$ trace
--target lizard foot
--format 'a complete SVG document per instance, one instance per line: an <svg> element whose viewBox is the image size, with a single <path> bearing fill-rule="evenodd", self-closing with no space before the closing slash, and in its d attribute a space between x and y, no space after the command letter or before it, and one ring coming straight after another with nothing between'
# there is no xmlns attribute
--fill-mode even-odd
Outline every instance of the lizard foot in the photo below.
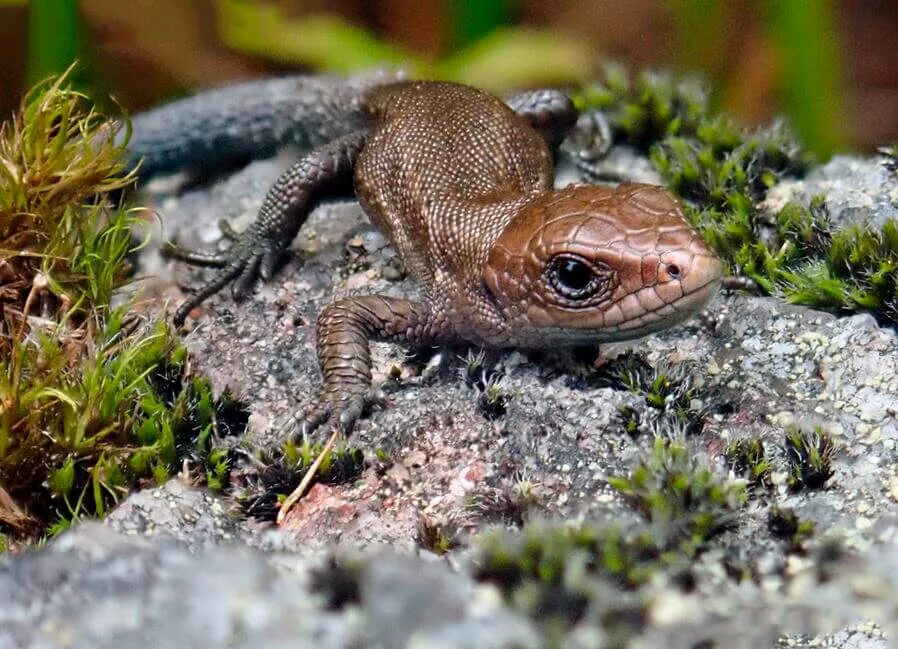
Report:
<svg viewBox="0 0 898 649"><path fill-rule="evenodd" d="M602 176L595 166L609 153L613 140L610 127L604 114L598 111L581 114L575 126L560 147L560 151L573 162L574 166L589 175Z"/></svg>
<svg viewBox="0 0 898 649"><path fill-rule="evenodd" d="M357 421L361 418L367 407L375 403L383 403L384 395L369 393L371 394L335 394L323 396L319 403L304 417L300 427L301 434L306 437L325 424L331 423L337 431L349 436Z"/></svg>
<svg viewBox="0 0 898 649"><path fill-rule="evenodd" d="M162 254L198 266L214 267L219 269L210 280L191 295L179 306L173 317L173 323L177 326L181 326L191 311L205 300L232 282L232 296L238 301L249 295L257 279L269 280L273 275L276 267L284 252L284 247L279 236L268 236L254 225L241 234L234 233L228 224L221 230L224 237L235 241L231 248L223 253L209 253L184 249L172 244L163 245Z"/></svg>

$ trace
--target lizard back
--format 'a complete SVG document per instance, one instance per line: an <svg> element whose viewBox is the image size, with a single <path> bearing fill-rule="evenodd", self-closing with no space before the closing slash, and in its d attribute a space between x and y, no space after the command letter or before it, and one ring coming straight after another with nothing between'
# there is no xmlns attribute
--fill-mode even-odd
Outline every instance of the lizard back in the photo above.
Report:
<svg viewBox="0 0 898 649"><path fill-rule="evenodd" d="M378 87L368 94L364 105L374 121L374 129L358 159L355 172L356 193L369 218L390 238L413 276L429 294L441 282L478 281L490 246L517 210L535 194L551 188L553 174L553 158L542 136L500 100L474 88L446 82L401 82Z"/></svg>

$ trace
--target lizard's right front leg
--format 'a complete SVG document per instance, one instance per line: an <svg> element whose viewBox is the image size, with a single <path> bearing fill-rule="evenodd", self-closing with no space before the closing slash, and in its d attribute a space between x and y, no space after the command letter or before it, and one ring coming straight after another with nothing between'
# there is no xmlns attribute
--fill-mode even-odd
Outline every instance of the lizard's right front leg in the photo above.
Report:
<svg viewBox="0 0 898 649"><path fill-rule="evenodd" d="M355 161L364 144L367 132L359 131L338 139L311 153L285 171L266 195L256 220L250 228L239 236L235 244L225 254L215 255L186 251L173 247L166 249L168 255L198 265L216 266L221 269L203 286L181 304L173 316L174 325L181 326L192 309L233 281L232 292L236 300L246 296L259 276L267 280L272 276L277 263L318 201L331 195L351 195L352 178Z"/></svg>
<svg viewBox="0 0 898 649"><path fill-rule="evenodd" d="M408 300L377 295L342 298L324 308L318 317L316 337L318 357L324 380L322 393L316 406L302 424L302 431L305 436L330 419L344 433L349 433L362 412L370 394L372 378L369 341L373 339L394 341L414 346L433 343L441 332L441 324L431 319L429 312L423 305Z"/></svg>

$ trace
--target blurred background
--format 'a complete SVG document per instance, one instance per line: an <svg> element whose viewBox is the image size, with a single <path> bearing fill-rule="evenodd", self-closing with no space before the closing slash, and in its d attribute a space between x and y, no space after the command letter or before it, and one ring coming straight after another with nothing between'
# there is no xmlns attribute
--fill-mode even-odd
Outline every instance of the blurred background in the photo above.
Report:
<svg viewBox="0 0 898 649"><path fill-rule="evenodd" d="M869 150L898 139L898 0L519 0L127 0L0 0L0 110L9 115L30 83L67 68L73 59L81 60L76 83L103 96L111 94L128 110L135 111L198 88L293 71L347 72L382 65L402 65L418 75L458 80L499 92L546 84L574 84L600 77L603 64L614 61L634 70L652 68L699 75L710 84L714 104L752 126L784 113L805 144L823 157L840 150Z"/></svg>

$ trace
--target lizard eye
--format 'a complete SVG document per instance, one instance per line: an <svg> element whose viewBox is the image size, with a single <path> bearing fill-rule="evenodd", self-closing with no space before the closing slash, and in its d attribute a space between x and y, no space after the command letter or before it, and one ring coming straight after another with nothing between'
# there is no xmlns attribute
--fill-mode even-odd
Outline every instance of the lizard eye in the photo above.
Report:
<svg viewBox="0 0 898 649"><path fill-rule="evenodd" d="M554 257L550 262L547 268L547 277L550 284L561 296L571 299L581 299L589 297L598 291L604 283L602 276L597 273L593 265L585 260L575 256L566 254Z"/></svg>

